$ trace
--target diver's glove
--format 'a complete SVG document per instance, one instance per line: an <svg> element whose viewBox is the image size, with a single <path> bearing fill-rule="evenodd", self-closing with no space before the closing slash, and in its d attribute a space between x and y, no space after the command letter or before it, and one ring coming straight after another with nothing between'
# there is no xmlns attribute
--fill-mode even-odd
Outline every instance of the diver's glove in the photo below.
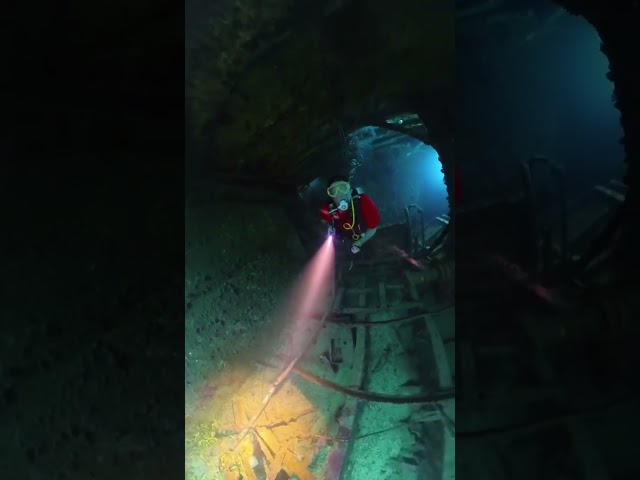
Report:
<svg viewBox="0 0 640 480"><path fill-rule="evenodd" d="M327 230L327 235L334 235L336 231L334 227L330 226L329 226Z"/></svg>
<svg viewBox="0 0 640 480"><path fill-rule="evenodd" d="M360 246L353 244L351 248L351 253L356 254L359 252L360 252Z"/></svg>

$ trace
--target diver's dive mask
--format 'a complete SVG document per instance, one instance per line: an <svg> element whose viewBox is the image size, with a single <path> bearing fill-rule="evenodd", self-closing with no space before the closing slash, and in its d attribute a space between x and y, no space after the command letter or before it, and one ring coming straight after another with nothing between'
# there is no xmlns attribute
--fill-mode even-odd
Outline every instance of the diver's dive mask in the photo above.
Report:
<svg viewBox="0 0 640 480"><path fill-rule="evenodd" d="M334 198L339 195L343 195L349 192L351 187L349 183L344 181L340 181L334 183L327 188L327 193L329 197Z"/></svg>

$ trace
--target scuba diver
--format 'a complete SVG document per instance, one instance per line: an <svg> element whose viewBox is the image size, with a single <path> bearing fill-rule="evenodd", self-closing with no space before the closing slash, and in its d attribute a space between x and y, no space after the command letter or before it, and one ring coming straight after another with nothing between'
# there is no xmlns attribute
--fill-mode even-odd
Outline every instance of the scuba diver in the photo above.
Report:
<svg viewBox="0 0 640 480"><path fill-rule="evenodd" d="M379 210L369 195L360 192L357 188L352 188L347 177L343 176L334 176L329 181L327 187L327 194L331 200L324 205L320 211L321 218L325 223L329 224L328 233L341 243L350 245L350 253L355 254L361 251L362 246L374 236L380 223Z"/></svg>

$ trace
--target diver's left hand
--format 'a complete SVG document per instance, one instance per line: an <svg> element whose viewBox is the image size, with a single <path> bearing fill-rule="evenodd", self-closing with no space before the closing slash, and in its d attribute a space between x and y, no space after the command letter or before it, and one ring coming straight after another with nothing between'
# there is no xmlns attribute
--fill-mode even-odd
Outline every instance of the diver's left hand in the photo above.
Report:
<svg viewBox="0 0 640 480"><path fill-rule="evenodd" d="M361 247L358 245L354 243L351 248L351 253L356 254L360 251Z"/></svg>

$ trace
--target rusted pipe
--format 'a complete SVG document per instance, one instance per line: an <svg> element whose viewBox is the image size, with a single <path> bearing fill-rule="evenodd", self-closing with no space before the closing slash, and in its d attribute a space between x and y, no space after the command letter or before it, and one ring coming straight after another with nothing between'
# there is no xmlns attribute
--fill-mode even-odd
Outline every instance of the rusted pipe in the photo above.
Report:
<svg viewBox="0 0 640 480"><path fill-rule="evenodd" d="M402 317L394 319L373 321L366 320L362 321L353 321L350 316L343 320L335 318L328 318L327 323L350 325L348 326L376 326L394 324L415 321L419 319L424 319L427 317L436 315L453 308L453 306L448 306L436 311L427 311L417 314Z"/></svg>
<svg viewBox="0 0 640 480"><path fill-rule="evenodd" d="M425 393L414 395L402 396L371 392L364 391L344 386L317 376L299 367L294 367L290 371L309 381L316 384L330 389L339 393L369 401L382 403L401 404L413 404L438 402L449 399L455 398L455 389L449 389L431 393ZM258 364L265 367L277 369L275 366L265 362L258 362Z"/></svg>

